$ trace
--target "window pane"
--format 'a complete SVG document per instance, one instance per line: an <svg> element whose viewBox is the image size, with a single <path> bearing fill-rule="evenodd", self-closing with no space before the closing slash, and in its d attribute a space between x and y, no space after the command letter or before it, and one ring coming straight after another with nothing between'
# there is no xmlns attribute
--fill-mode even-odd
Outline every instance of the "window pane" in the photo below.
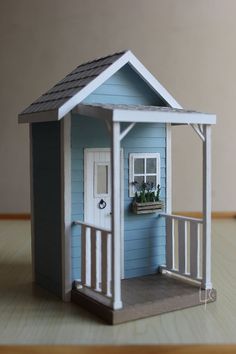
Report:
<svg viewBox="0 0 236 354"><path fill-rule="evenodd" d="M134 161L134 174L143 174L144 172L144 159L142 158L135 158Z"/></svg>
<svg viewBox="0 0 236 354"><path fill-rule="evenodd" d="M156 176L147 176L146 178L146 182L150 184L151 187L152 185L152 188L156 189L157 185L156 182L157 184L156 180Z"/></svg>
<svg viewBox="0 0 236 354"><path fill-rule="evenodd" d="M146 172L149 173L156 173L156 158L147 158L146 163Z"/></svg>
<svg viewBox="0 0 236 354"><path fill-rule="evenodd" d="M108 165L97 165L97 179L96 194L108 194Z"/></svg>
<svg viewBox="0 0 236 354"><path fill-rule="evenodd" d="M141 187L144 181L144 176L134 176L134 182L137 182L135 186L136 186L135 189L140 190Z"/></svg>

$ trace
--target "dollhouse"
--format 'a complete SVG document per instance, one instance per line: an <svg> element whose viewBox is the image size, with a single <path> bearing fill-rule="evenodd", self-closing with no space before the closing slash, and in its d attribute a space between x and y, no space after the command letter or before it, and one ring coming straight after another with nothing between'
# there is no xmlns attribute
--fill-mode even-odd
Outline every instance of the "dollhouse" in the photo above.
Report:
<svg viewBox="0 0 236 354"><path fill-rule="evenodd" d="M30 141L32 260L34 282L59 296L65 301L74 301L113 324L197 305L215 300L216 294L211 282L211 126L216 123L216 115L184 110L169 93L129 50L90 61L80 65L19 114L19 123L29 123ZM171 131L173 126L187 125L195 131L202 143L203 149L203 217L199 219L172 214L171 161Z"/></svg>

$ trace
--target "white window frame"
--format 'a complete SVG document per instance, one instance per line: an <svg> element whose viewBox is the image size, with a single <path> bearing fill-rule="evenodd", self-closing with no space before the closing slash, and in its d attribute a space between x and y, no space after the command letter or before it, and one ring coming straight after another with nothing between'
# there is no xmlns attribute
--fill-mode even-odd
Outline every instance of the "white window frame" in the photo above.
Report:
<svg viewBox="0 0 236 354"><path fill-rule="evenodd" d="M160 186L160 181L161 177L160 175L161 171L160 166L160 153L132 153L130 154L129 155L129 197L134 197L135 193L136 190L134 185L133 184L135 176L144 176L144 180L146 181L146 177L149 176L156 176L156 182L157 186L159 184ZM134 171L134 160L139 158L142 159L155 158L156 160L156 173L146 173L146 160L145 163L145 167L144 174L135 174Z"/></svg>

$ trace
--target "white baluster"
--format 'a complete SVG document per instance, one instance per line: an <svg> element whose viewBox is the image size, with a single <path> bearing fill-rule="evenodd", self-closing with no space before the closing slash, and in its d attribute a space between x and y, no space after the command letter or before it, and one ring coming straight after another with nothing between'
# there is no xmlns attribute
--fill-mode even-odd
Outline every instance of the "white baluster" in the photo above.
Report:
<svg viewBox="0 0 236 354"><path fill-rule="evenodd" d="M199 246L198 239L199 239L198 235L199 231L199 224L194 222L193 221L190 225L190 273L192 278L197 279L198 277L198 271L199 267L198 263L198 259L199 249L198 251Z"/></svg>
<svg viewBox="0 0 236 354"><path fill-rule="evenodd" d="M88 226L86 226L86 260L86 278L85 285L87 286L91 286L91 228Z"/></svg>
<svg viewBox="0 0 236 354"><path fill-rule="evenodd" d="M101 239L102 245L101 249L102 255L102 275L102 291L106 296L108 292L108 236L107 232L102 232L101 235Z"/></svg>
<svg viewBox="0 0 236 354"><path fill-rule="evenodd" d="M173 243L174 239L173 234L174 230L173 226L173 219L169 217L167 217L166 220L166 265L168 270L172 270L174 267Z"/></svg>
<svg viewBox="0 0 236 354"><path fill-rule="evenodd" d="M86 226L82 225L81 228L81 281L82 285L85 285L86 283L86 260L87 256L86 251Z"/></svg>
<svg viewBox="0 0 236 354"><path fill-rule="evenodd" d="M187 272L187 222L184 220L179 220L178 223L178 237L179 235L178 243L178 247L179 265L179 272L182 274L186 274Z"/></svg>
<svg viewBox="0 0 236 354"><path fill-rule="evenodd" d="M93 289L97 289L98 287L97 281L98 283L97 274L97 240L96 229L92 228L91 229L91 286Z"/></svg>

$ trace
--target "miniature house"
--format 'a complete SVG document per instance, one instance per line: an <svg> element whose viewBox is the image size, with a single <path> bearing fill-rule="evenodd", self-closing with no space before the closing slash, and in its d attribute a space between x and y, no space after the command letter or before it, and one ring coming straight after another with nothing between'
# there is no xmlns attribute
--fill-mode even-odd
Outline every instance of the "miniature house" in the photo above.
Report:
<svg viewBox="0 0 236 354"><path fill-rule="evenodd" d="M39 285L59 296L65 301L74 301L96 313L112 324L200 304L199 287L208 301L214 300L215 296L211 280L211 125L216 123L215 115L184 110L130 51L124 51L80 65L22 112L19 116L19 123L30 123L31 174L32 258L34 280ZM171 125L189 125L201 139L203 147L203 219L172 215L171 168ZM133 213L132 202L135 192L135 181L148 183L154 186L160 185L161 209L154 210L146 205L141 213Z"/></svg>

